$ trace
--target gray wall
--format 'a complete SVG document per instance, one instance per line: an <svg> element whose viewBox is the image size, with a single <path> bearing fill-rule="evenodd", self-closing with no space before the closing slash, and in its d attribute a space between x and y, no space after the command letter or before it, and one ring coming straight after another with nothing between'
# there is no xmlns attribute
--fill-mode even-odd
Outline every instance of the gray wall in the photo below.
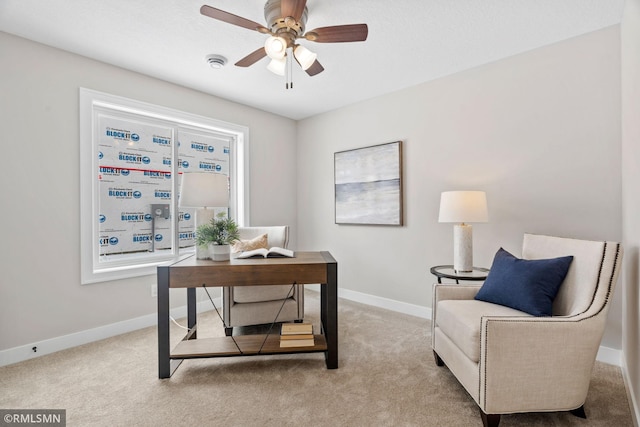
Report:
<svg viewBox="0 0 640 427"><path fill-rule="evenodd" d="M452 263L452 224L438 224L440 192L448 190L486 190L491 222L474 225L474 265L489 267L499 246L519 256L524 232L590 239L621 240L620 64L619 27L615 26L361 103L300 121L298 128L298 156L299 170L298 217L300 249L329 249L339 262L339 287L430 308L432 278L428 272L431 265ZM405 227L334 225L333 152L397 140L404 140ZM621 291L617 289L603 345L615 349L621 349Z"/></svg>
<svg viewBox="0 0 640 427"><path fill-rule="evenodd" d="M638 191L640 179L640 102L640 0L626 0L622 26L622 135L623 207L623 242L625 249L625 258L623 272L624 307L623 314L623 355L626 368L626 382L636 416L636 426L640 420L640 350L640 215L640 195Z"/></svg>
<svg viewBox="0 0 640 427"><path fill-rule="evenodd" d="M148 290L155 276L81 286L79 278L79 188L78 87L85 87L248 126L251 130L252 225L263 225L287 222L293 227L293 246L299 249L328 249L338 258L341 288L429 307L431 278L428 272L429 265L452 262L452 225L437 223L439 192L450 189L484 189L488 195L491 222L474 226L475 264L488 266L499 245L519 255L523 231L608 240L622 240L621 127L620 28L613 27L312 118L296 122L5 34L0 33L3 67L0 71L0 121L4 163L0 176L5 205L0 214L0 227L6 242L0 250L0 302L0 350L10 348L155 313L155 301ZM333 220L333 152L402 139L405 143L405 227L337 226ZM627 300L626 361L638 361L637 261L626 268ZM621 289L617 289L603 346L621 349ZM638 0L634 0L624 18L637 28L623 37L637 53ZM640 174L630 156L639 155L627 142L625 182L634 183ZM629 76L625 82L637 88L638 53L627 54L632 65L622 70ZM625 198L625 218L632 227L639 204ZM626 96L627 109L637 117L638 97ZM624 241L638 242L637 233L625 227ZM626 131L637 132L637 121L625 120ZM637 394L640 371L630 370ZM624 193L636 199L633 186L627 186ZM638 141L637 133L628 141Z"/></svg>
<svg viewBox="0 0 640 427"><path fill-rule="evenodd" d="M258 225L289 224L292 228L292 246L296 240L296 202L295 169L281 166L295 164L296 150L295 141L296 125L294 121L35 43L0 32L0 54L3 58L0 73L0 131L3 165L0 169L0 192L3 196L3 207L0 211L0 224L3 243L0 248L0 350L7 349L156 313L156 299L151 297L150 286L157 280L153 276L80 286L79 112L78 108L79 86L176 109L250 127L251 191L251 224ZM184 304L184 299L175 298L175 305Z"/></svg>

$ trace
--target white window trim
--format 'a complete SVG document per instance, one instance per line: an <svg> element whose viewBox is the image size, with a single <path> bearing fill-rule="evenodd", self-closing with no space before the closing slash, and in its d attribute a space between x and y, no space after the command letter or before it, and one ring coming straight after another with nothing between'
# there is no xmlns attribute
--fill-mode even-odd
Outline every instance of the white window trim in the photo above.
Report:
<svg viewBox="0 0 640 427"><path fill-rule="evenodd" d="M98 264L96 238L98 234L97 211L98 199L97 182L98 166L97 145L95 139L94 109L101 107L139 115L148 118L169 122L177 126L203 128L232 135L234 140L230 160L231 193L230 198L230 213L241 227L249 224L250 200L249 185L250 181L249 154L249 127L230 123L210 118L84 88L80 88L79 99L80 127L80 156L81 264L81 284L87 284L154 274L158 265L188 255L192 251L186 250L162 257L147 258L141 257L137 263L134 256L128 257L131 261L105 267ZM177 177L177 162L173 162L172 177ZM177 212L177 197L173 197L173 212ZM177 243L177 228L174 220L174 239ZM177 144L174 144L174 157L177 158ZM174 178L174 190L173 194L177 194L176 181Z"/></svg>

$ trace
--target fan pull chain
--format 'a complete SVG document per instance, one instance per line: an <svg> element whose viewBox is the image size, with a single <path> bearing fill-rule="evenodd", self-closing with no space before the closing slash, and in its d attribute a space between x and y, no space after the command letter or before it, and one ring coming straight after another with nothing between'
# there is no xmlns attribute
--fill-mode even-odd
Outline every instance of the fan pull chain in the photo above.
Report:
<svg viewBox="0 0 640 427"><path fill-rule="evenodd" d="M293 53L293 49L289 48L285 57L286 58L285 71L286 89L293 89L292 73L292 65L293 61L292 59Z"/></svg>

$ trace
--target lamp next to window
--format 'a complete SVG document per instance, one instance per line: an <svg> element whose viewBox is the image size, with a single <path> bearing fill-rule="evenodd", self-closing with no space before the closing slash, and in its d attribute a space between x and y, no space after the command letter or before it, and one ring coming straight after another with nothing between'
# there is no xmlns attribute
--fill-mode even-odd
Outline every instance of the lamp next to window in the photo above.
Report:
<svg viewBox="0 0 640 427"><path fill-rule="evenodd" d="M195 216L195 224L196 228L211 221L214 217L215 211L209 208L221 207L228 208L229 192L228 178L226 175L207 172L196 172L194 173L183 173L180 187L179 204L180 207L190 207L197 208ZM199 259L204 259L209 257L208 248L199 248L196 244L196 257Z"/></svg>

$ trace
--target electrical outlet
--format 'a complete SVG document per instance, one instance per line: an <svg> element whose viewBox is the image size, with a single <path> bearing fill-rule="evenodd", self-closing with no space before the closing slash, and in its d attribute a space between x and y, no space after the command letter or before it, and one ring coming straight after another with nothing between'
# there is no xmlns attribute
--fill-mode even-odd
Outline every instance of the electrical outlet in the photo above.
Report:
<svg viewBox="0 0 640 427"><path fill-rule="evenodd" d="M151 296L153 297L157 297L157 284L151 284Z"/></svg>

